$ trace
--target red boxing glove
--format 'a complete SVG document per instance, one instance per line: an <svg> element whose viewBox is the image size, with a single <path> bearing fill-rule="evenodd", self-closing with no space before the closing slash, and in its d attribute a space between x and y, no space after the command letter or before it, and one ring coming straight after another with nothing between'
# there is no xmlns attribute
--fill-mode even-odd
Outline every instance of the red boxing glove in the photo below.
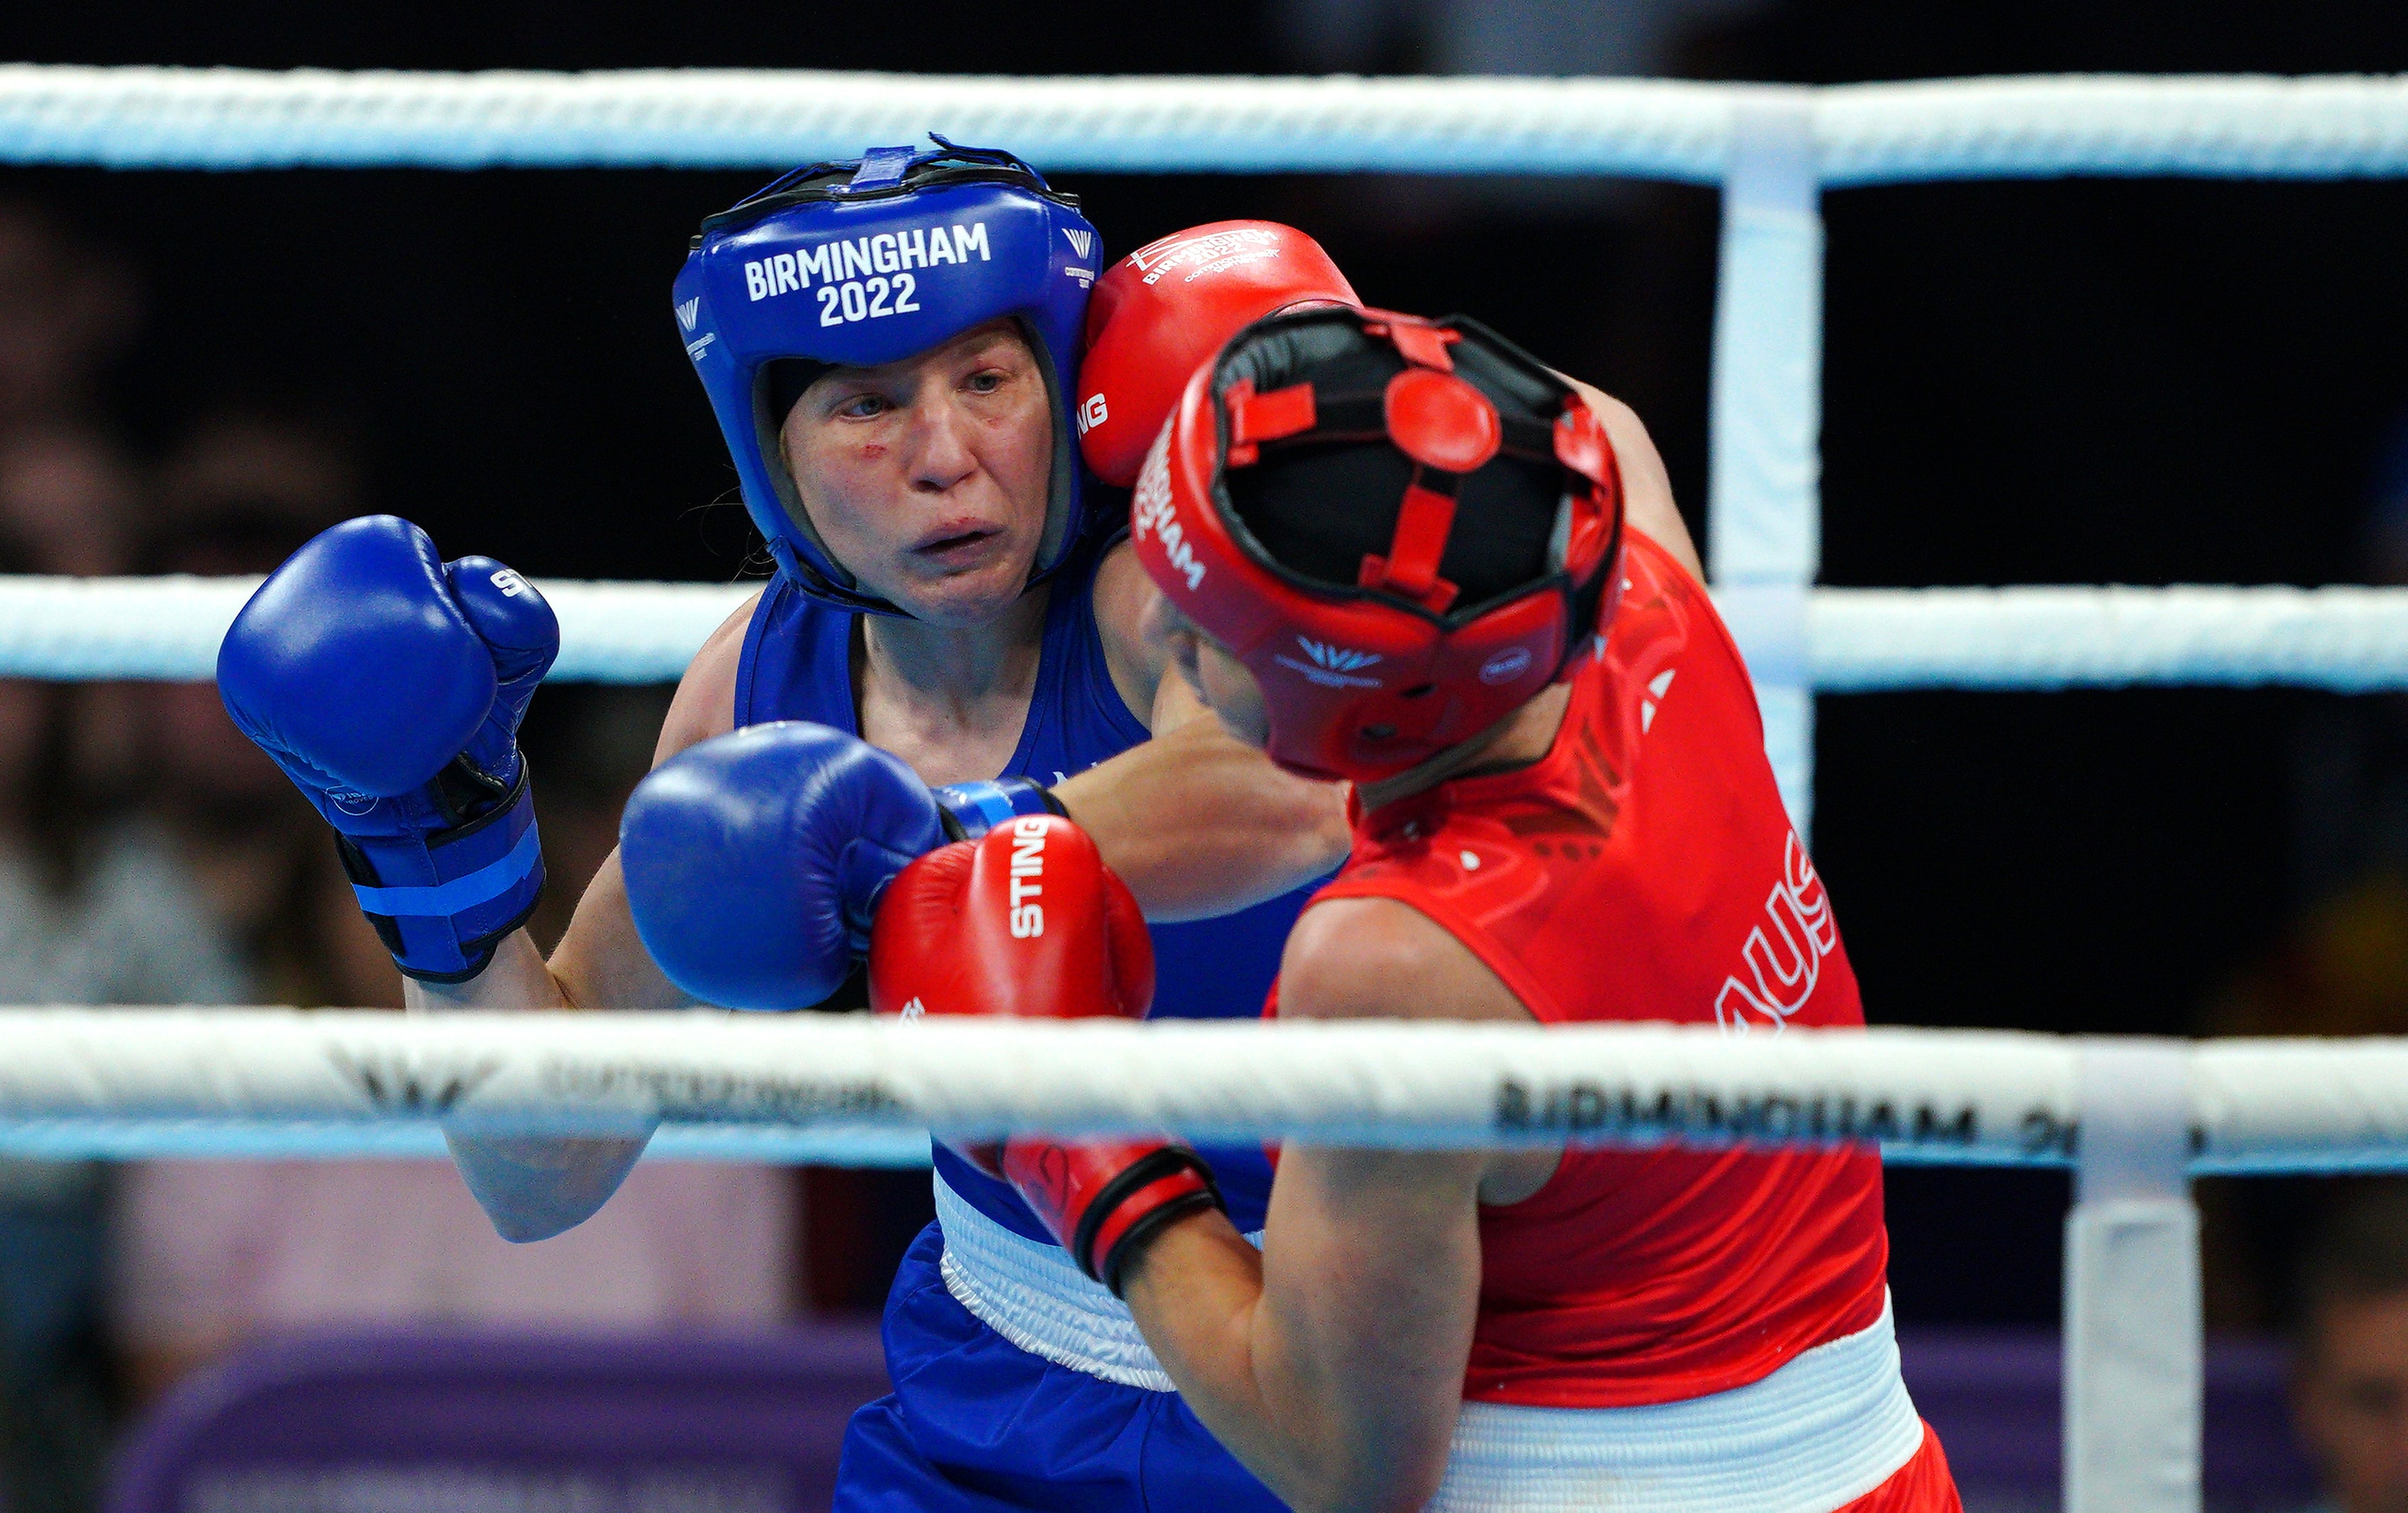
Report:
<svg viewBox="0 0 2408 1513"><path fill-rule="evenodd" d="M891 883L872 928L868 975L872 1008L880 1013L1143 1018L1154 986L1151 940L1134 898L1075 823L1052 815L1016 819L976 841L955 843L919 858ZM1003 1145L964 1149L966 1158L1013 1184L1087 1275L1118 1291L1118 1272L1136 1244L1176 1218L1222 1203L1206 1166L1190 1150L1160 1141L1128 1140L1064 1145L1017 1138Z"/></svg>
<svg viewBox="0 0 2408 1513"><path fill-rule="evenodd" d="M1106 1016L1142 1019L1154 990L1152 947L1140 907L1125 885L1102 862L1090 837L1067 819L1040 814L1014 819L978 840L954 843L922 856L896 877L882 901L872 928L867 971L873 1011L912 1018L924 1013L1069 1018Z"/></svg>
<svg viewBox="0 0 2408 1513"><path fill-rule="evenodd" d="M1230 221L1199 225L1155 241L1119 261L1097 280L1088 307L1076 414L1082 453L1096 477L1116 487L1133 487L1147 452L1172 412L1191 374L1240 330L1259 319L1299 305L1326 303L1360 307L1359 298L1327 254L1311 236L1268 221Z"/></svg>

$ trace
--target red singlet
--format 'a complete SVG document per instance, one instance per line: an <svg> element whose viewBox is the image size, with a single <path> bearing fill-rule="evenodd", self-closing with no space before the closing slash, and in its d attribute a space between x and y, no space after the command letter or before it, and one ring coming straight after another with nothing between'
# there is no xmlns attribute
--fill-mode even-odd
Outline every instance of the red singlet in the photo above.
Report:
<svg viewBox="0 0 2408 1513"><path fill-rule="evenodd" d="M1601 656L1574 678L1566 720L1547 757L1522 770L1455 779L1355 819L1354 849L1340 876L1314 898L1383 897L1404 901L1446 929L1496 972L1540 1021L1645 1021L1722 1023L1727 1034L1776 1034L1783 1025L1862 1025L1858 990L1823 888L1784 812L1762 746L1761 721L1742 660L1701 587L1655 543L1632 534L1623 562L1628 583ZM1874 1325L1884 1308L1886 1248L1878 1156L1862 1149L1762 1153L1670 1149L1567 1151L1555 1177L1528 1201L1480 1212L1484 1279L1464 1396L1471 1400L1548 1406L1607 1407L1684 1400L1757 1381L1805 1349Z"/></svg>

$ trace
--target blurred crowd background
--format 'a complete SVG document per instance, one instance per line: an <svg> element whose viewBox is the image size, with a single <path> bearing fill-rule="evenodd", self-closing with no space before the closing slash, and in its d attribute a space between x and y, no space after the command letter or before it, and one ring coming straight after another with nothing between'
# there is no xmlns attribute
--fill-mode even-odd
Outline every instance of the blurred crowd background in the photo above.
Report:
<svg viewBox="0 0 2408 1513"><path fill-rule="evenodd" d="M372 509L418 520L449 555L484 551L535 576L730 579L760 566L727 463L670 324L667 287L696 221L755 187L760 172L136 173L0 167L0 573L260 573L323 525ZM2075 180L1857 189L1828 194L1824 581L1848 585L2408 581L2408 307L2396 293L2408 184ZM1815 841L1874 1018L1890 1022L2151 1034L2408 1034L2408 701L2272 691L1855 696L1822 702ZM2286 10L2229 0L1914 4L1895 0L1241 0L1182 13L1066 1L1017 18L939 3L899 19L752 1L644 10L535 0L372 7L229 3L0 8L0 60L401 68L755 66L1009 72L1595 73L1814 82L2051 71L2384 72L2408 67L2408 7L2363 2ZM648 1164L596 1221L535 1248L504 1247L441 1163L63 1163L0 1161L0 1438L16 1513L86 1506L113 1430L179 1375L245 1338L334 1320L546 1321L630 1327L752 1324L877 1307L899 1249L928 1210L924 1176ZM0 683L0 1002L399 1005L398 984L308 808L226 720L210 685ZM1634 404L1659 438L1693 527L1702 526L1716 196L1695 187L1557 179L1071 176L1112 249L1208 219L1268 215L1312 232L1374 304L1472 314ZM2212 1325L2303 1338L2300 1421L2336 1466L2349 1443L2408 1445L2408 1199L2378 1181L2204 1183ZM2066 1183L2056 1175L1892 1173L1893 1288L1906 1326L2052 1324ZM555 939L647 762L667 691L561 686L539 696L527 728L552 886L535 930Z"/></svg>

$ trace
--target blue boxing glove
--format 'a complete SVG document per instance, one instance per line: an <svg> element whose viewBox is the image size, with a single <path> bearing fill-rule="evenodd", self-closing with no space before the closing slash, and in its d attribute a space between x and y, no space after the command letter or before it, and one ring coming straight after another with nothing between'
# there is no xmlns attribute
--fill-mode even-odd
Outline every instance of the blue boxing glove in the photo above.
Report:
<svg viewBox="0 0 2408 1513"><path fill-rule="evenodd" d="M443 564L423 531L393 516L358 518L320 534L268 577L237 616L219 651L220 693L237 726L270 755L337 832L341 858L364 909L403 972L428 982L461 982L483 971L497 942L527 919L545 880L527 774L515 736L530 698L558 652L558 624L548 604L520 575L480 556Z"/></svg>
<svg viewBox="0 0 2408 1513"><path fill-rule="evenodd" d="M929 790L902 761L843 732L810 722L787 721L751 727L698 743L661 764L637 787L624 808L620 834L622 869L637 930L649 952L673 982L700 1001L728 1007L780 1010L810 1007L835 992L867 949L870 927L887 885L908 864L953 839L974 838L1016 815L1063 811L1050 792L1018 777Z"/></svg>

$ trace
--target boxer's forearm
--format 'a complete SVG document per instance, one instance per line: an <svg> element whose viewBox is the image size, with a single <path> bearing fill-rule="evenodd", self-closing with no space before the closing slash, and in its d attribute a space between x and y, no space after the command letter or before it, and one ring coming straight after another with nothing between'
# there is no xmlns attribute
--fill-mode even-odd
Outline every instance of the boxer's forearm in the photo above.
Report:
<svg viewBox="0 0 2408 1513"><path fill-rule="evenodd" d="M615 853L590 885L562 947L548 964L523 928L502 940L488 969L463 984L432 984L407 979L405 999L413 1012L557 1010L584 1006L676 1007L686 1002L650 963L633 931ZM469 1138L447 1132L446 1138L464 1181L504 1238L523 1242L550 1237L580 1222L603 1206L644 1151L642 1139L556 1138Z"/></svg>
<svg viewBox="0 0 2408 1513"><path fill-rule="evenodd" d="M1367 1499L1359 1443L1350 1442L1342 1423L1326 1417L1326 1397L1310 1391L1299 1373L1267 1362L1261 1335L1262 1257L1221 1215L1213 1214L1178 1223L1149 1244L1125 1273L1125 1295L1143 1336L1185 1402L1218 1440L1283 1501L1302 1513L1326 1508L1382 1506Z"/></svg>
<svg viewBox="0 0 2408 1513"><path fill-rule="evenodd" d="M1264 1482L1298 1509L1418 1509L1435 1492L1450 1446L1476 1311L1480 1258L1472 1196L1484 1158L1460 1153L1400 1153L1291 1147L1283 1157L1263 1252L1258 1253L1218 1214L1175 1224L1139 1253L1124 1273L1125 1296L1150 1346L1199 1419Z"/></svg>
<svg viewBox="0 0 2408 1513"><path fill-rule="evenodd" d="M497 943L491 962L479 976L460 983L433 983L404 978L405 1002L411 1012L509 1011L566 1008L573 1006L524 928L520 928Z"/></svg>
<svg viewBox="0 0 2408 1513"><path fill-rule="evenodd" d="M1232 738L1210 715L1185 722L1057 785L1054 792L1073 819L1095 838L1106 862L1129 885L1150 920L1165 921L1226 914L1285 892L1329 872L1344 858L1349 843L1341 785L1311 781L1282 772L1256 750Z"/></svg>
<svg viewBox="0 0 2408 1513"><path fill-rule="evenodd" d="M551 1237L580 1223L603 1206L644 1152L647 1138L470 1137L447 1130L444 1136L463 1180L503 1238L522 1243Z"/></svg>
<svg viewBox="0 0 2408 1513"><path fill-rule="evenodd" d="M472 1139L446 1132L446 1140L464 1182L502 1237L518 1244L545 1239L567 1231L597 1212L624 1181L644 1151L647 1141L593 1138Z"/></svg>
<svg viewBox="0 0 2408 1513"><path fill-rule="evenodd" d="M652 962L636 931L617 851L613 850L590 881L558 949L547 963L523 928L502 939L485 971L462 983L430 983L406 978L406 1001L414 1011L673 1008L692 1006L692 1000L674 987Z"/></svg>

